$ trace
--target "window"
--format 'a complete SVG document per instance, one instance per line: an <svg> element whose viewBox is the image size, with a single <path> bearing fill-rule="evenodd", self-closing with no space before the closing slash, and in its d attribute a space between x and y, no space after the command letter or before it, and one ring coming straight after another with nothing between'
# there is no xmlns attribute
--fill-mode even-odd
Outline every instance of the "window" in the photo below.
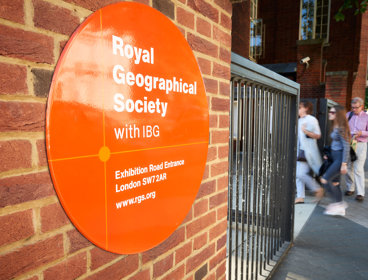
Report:
<svg viewBox="0 0 368 280"><path fill-rule="evenodd" d="M328 36L330 13L330 0L301 0L301 5L300 28L300 40L319 39L324 39L328 40Z"/></svg>
<svg viewBox="0 0 368 280"><path fill-rule="evenodd" d="M264 37L263 39L264 32L264 28L262 20L257 18L258 2L258 0L251 0L250 2L251 6L250 11L250 58L252 58L255 60L263 54L263 49Z"/></svg>

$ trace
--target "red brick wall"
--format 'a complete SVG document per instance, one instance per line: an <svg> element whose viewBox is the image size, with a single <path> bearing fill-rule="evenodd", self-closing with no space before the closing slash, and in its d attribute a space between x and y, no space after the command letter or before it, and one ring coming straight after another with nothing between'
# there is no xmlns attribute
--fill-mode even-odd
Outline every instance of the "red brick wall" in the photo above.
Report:
<svg viewBox="0 0 368 280"><path fill-rule="evenodd" d="M297 48L296 44L299 34L299 25L300 9L299 11L300 1L278 0L279 1L269 0L259 0L259 17L262 18L265 25L265 47L264 49L265 53L264 57L257 62L261 64L279 63L296 62Z"/></svg>
<svg viewBox="0 0 368 280"><path fill-rule="evenodd" d="M301 98L315 98L324 97L324 87L322 83L322 42L317 42L313 44L301 44L304 42L300 40L297 50L297 57L300 59L307 57L311 58L308 64L300 64L298 60L297 69L297 82L301 84L300 90L300 94Z"/></svg>
<svg viewBox="0 0 368 280"><path fill-rule="evenodd" d="M249 59L250 49L250 1L246 1L242 2L233 4L232 27L232 51L237 54Z"/></svg>
<svg viewBox="0 0 368 280"><path fill-rule="evenodd" d="M206 168L201 187L191 210L186 219L170 237L160 245L144 253L133 255L119 255L110 253L97 248L80 234L66 216L54 191L47 164L45 149L45 114L47 97L53 72L63 47L76 27L92 12L106 5L118 1L108 0L44 0L0 0L0 218L0 280L10 278L39 280L44 279L74 279L78 277L92 279L225 279L226 254L228 141L231 28L232 7L228 0L188 0L168 1L144 0L140 1L162 11L177 25L189 42L199 63L205 83L210 113L210 142Z"/></svg>
<svg viewBox="0 0 368 280"><path fill-rule="evenodd" d="M327 72L326 75L325 92L326 90L325 98L333 100L343 106L345 106L348 87L348 73L347 71L345 71L340 72Z"/></svg>

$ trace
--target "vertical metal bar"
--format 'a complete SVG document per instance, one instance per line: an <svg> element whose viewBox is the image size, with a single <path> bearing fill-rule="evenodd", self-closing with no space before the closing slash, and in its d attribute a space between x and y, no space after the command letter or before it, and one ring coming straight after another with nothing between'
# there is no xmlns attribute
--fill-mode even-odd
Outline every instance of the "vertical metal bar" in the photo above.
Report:
<svg viewBox="0 0 368 280"><path fill-rule="evenodd" d="M228 190L228 239L227 237L228 245L228 275L229 279L232 279L232 221L233 217L232 212L233 188L233 182L232 178L233 168L233 121L234 117L233 106L235 86L234 87L235 82L232 78L231 84L230 97L230 122L229 127L230 125L229 142L229 152L228 157L229 163Z"/></svg>
<svg viewBox="0 0 368 280"><path fill-rule="evenodd" d="M235 174L236 182L236 196L235 201L236 199L235 212L235 259L236 257L235 266L235 280L238 279L238 275L239 243L239 237L238 233L239 229L239 220L238 222L239 214L239 179L240 157L240 147L241 125L241 118L238 116L241 116L241 98L240 81L238 81L237 86L238 84L237 91L237 127L236 150L236 170Z"/></svg>
<svg viewBox="0 0 368 280"><path fill-rule="evenodd" d="M246 171L249 167L248 165L246 149L247 138L244 136L246 136L248 120L247 116L248 112L247 107L248 101L247 94L246 89L247 91L247 82L243 80L242 93L242 99L243 109L242 122L243 126L242 133L242 197L241 220L241 226L242 224L241 233L241 238L242 242L241 251L241 267L240 271L241 271L240 279L243 279L244 275L244 253L245 249L244 247L245 243L244 236L245 227L246 199L246 189L248 186L246 183Z"/></svg>
<svg viewBox="0 0 368 280"><path fill-rule="evenodd" d="M266 177L265 186L265 239L263 251L264 253L264 268L265 270L267 265L269 260L268 249L268 243L270 232L270 218L269 220L270 214L270 171L271 160L270 153L270 139L271 129L270 131L271 123L271 111L270 92L269 88L266 93L266 131L265 129L266 135L266 146L265 150L266 154L265 158L266 164L266 168L265 179Z"/></svg>
<svg viewBox="0 0 368 280"><path fill-rule="evenodd" d="M258 151L257 143L258 133L258 87L259 86L255 85L253 90L254 98L254 111L253 120L254 124L253 145L253 169L252 167L253 175L253 184L252 188L253 192L252 199L252 264L251 271L252 279L256 278L255 277L255 269L254 269L256 258L256 252L255 243L256 241L255 234L257 218L256 219L257 211L257 201L258 169L258 159L257 157Z"/></svg>
<svg viewBox="0 0 368 280"><path fill-rule="evenodd" d="M269 138L270 136L269 155L270 160L269 183L269 220L268 225L269 229L269 233L267 245L267 263L270 264L270 261L272 257L272 250L273 228L273 205L274 177L274 142L274 138L275 116L275 96L273 91L271 91L270 94L270 103L271 107L270 118L271 116L270 125L270 133Z"/></svg>
<svg viewBox="0 0 368 280"><path fill-rule="evenodd" d="M250 245L250 239L251 233L250 234L251 212L251 187L252 189L251 182L251 171L252 153L252 146L253 140L252 142L253 126L252 127L253 119L253 85L247 86L248 104L248 113L247 117L248 125L247 140L248 138L247 147L247 161L248 165L247 174L247 262L246 275L246 279L250 279L250 254L251 250Z"/></svg>
<svg viewBox="0 0 368 280"><path fill-rule="evenodd" d="M276 246L275 248L278 252L280 245L280 238L281 210L281 197L280 193L281 189L280 186L282 182L281 179L280 173L282 164L281 149L282 143L281 145L282 137L282 95L280 91L278 94L278 111L277 140L277 155L278 153L277 162L277 175L278 173L277 180L277 190L276 194L277 216L277 225Z"/></svg>
<svg viewBox="0 0 368 280"><path fill-rule="evenodd" d="M267 121L266 115L267 111L266 106L267 101L266 98L265 88L263 88L261 94L261 108L262 116L261 121L262 125L261 142L261 171L262 169L261 176L261 197L260 220L260 251L259 272L260 276L263 274L264 252L265 227L265 191L266 183L265 176L267 167L266 166L265 156L266 156L265 152L266 144L265 145L266 139L265 140L266 135L265 131L267 127Z"/></svg>
<svg viewBox="0 0 368 280"><path fill-rule="evenodd" d="M261 209L262 205L262 200L261 200L263 192L263 134L263 129L264 125L263 114L264 113L263 108L263 87L261 86L258 93L259 94L258 111L259 112L258 117L259 128L258 133L258 174L257 197L257 238L256 245L257 251L256 268L257 280L260 273L260 268L261 256L260 247L261 249L260 243L262 228L262 213Z"/></svg>
<svg viewBox="0 0 368 280"><path fill-rule="evenodd" d="M286 147L285 145L287 141L287 118L286 113L287 115L286 108L287 98L286 94L282 94L282 102L281 106L282 110L282 122L281 145L281 152L282 156L281 169L281 175L282 173L281 180L284 186L281 188L280 209L281 207L280 212L281 217L280 218L281 222L280 229L281 227L280 234L280 243L279 247L281 247L285 241L284 236L285 238L284 232L285 234L285 220L286 218L284 214L287 207L285 197L286 199L286 185L284 185L286 182L286 164L285 166L286 158Z"/></svg>

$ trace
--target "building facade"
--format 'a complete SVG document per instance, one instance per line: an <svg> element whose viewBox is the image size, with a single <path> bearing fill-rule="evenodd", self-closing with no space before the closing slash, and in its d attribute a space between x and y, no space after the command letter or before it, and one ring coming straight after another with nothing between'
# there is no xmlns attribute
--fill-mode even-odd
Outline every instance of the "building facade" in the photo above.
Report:
<svg viewBox="0 0 368 280"><path fill-rule="evenodd" d="M97 247L80 234L65 214L54 190L49 171L45 149L45 119L46 103L53 73L63 48L73 32L84 19L98 9L118 1L106 0L93 1L85 0L6 0L0 2L0 212L0 279L115 279L225 279L226 257L229 108L230 66L231 54L231 28L232 6L228 0L181 0L167 1L145 0L139 1L162 12L180 29L190 45L199 64L205 84L210 118L210 140L206 167L201 186L191 210L184 221L171 236L157 247L139 254L121 255L110 253Z"/></svg>
<svg viewBox="0 0 368 280"><path fill-rule="evenodd" d="M368 13L353 15L353 9L345 11L345 20L337 22L334 17L344 2L343 0L334 1L328 0L308 0L292 1L280 0L276 1L262 0L255 0L235 4L238 8L234 9L233 29L232 47L233 51L299 83L301 87L301 98L323 98L330 99L349 108L351 98L358 96L364 100L367 82L368 32ZM250 19L246 22L234 22L242 14ZM245 47L243 41L250 42Z"/></svg>

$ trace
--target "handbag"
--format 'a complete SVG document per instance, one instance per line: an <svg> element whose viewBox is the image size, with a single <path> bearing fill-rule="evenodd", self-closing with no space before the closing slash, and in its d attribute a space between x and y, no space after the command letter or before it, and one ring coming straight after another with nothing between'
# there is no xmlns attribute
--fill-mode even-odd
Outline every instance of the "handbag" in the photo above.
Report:
<svg viewBox="0 0 368 280"><path fill-rule="evenodd" d="M351 145L350 147L350 158L351 162L353 162L357 160L357 156L355 151Z"/></svg>
<svg viewBox="0 0 368 280"><path fill-rule="evenodd" d="M357 160L356 149L357 144L357 140L355 139L355 135L354 135L350 142L350 158L351 162L353 162Z"/></svg>

